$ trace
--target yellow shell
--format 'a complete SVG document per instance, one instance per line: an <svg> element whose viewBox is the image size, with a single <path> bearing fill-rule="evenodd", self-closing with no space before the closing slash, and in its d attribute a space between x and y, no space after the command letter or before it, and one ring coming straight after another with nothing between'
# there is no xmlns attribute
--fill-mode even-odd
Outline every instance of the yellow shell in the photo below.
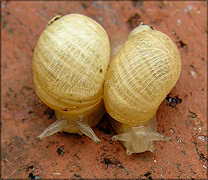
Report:
<svg viewBox="0 0 208 180"><path fill-rule="evenodd" d="M135 126L145 124L152 119L161 103L175 85L179 77L181 69L181 63L179 51L171 39L163 33L154 29L146 25L142 24L134 30L133 30L128 39L113 59L108 70L104 86L104 104L109 115L119 122Z"/></svg>
<svg viewBox="0 0 208 180"><path fill-rule="evenodd" d="M79 14L70 14L64 16L57 20L53 18L51 24L50 22L42 34L35 48L33 60L34 83L36 91L42 101L53 109L58 110L78 112L85 111L96 106L101 101L103 92L103 84L109 61L110 48L108 35L102 27L96 22L90 18Z"/></svg>

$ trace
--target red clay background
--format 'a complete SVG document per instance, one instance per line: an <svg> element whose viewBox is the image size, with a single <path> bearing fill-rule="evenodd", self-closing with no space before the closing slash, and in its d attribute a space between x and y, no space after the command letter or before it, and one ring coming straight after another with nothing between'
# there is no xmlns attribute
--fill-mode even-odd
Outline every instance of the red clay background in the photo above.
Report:
<svg viewBox="0 0 208 180"><path fill-rule="evenodd" d="M137 2L125 1L115 2L111 1L105 2L78 1L74 2L70 1L31 1L3 1L1 5L2 59L2 80L1 85L2 89L1 152L2 178L7 179L16 178L56 178L138 178L147 179L156 178L205 179L207 174L207 78L206 74L207 68L207 3L200 1L196 2L154 1ZM125 155L125 150L121 143L111 141L111 137L115 134L106 115L94 130L103 143L96 145L87 137L74 134L58 133L40 141L35 138L56 119L52 110L40 101L34 90L32 68L32 57L34 48L40 35L46 26L47 22L54 16L58 14L66 15L70 13L79 13L89 16L101 24L106 30L111 40L112 46L116 46L125 40L131 30L142 22L150 25L156 29L166 33L177 45L181 54L182 64L182 70L180 78L170 95L178 104L170 103L166 100L161 104L157 113L158 123L158 131L165 135L173 136L173 142L155 142L155 153L149 152L134 154L129 157Z"/></svg>

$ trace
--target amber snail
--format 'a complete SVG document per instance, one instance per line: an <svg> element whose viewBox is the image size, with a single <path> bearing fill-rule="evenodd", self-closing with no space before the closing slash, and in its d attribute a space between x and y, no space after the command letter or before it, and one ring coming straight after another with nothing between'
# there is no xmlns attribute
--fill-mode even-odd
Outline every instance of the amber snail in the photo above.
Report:
<svg viewBox="0 0 208 180"><path fill-rule="evenodd" d="M95 143L99 143L100 139L95 134L91 127L96 125L104 114L103 95L103 87L104 79L106 74L110 56L110 47L108 35L101 25L100 25L92 19L83 15L77 14L71 14L63 16L57 16L49 21L48 25L41 35L35 48L33 59L33 70L35 90L42 101L51 108L54 109L57 120L47 128L37 138L42 139L57 132L77 133L81 135L84 134L91 138Z"/></svg>
<svg viewBox="0 0 208 180"><path fill-rule="evenodd" d="M120 140L126 148L126 154L129 155L146 151L154 151L153 141L160 140L164 140L171 141L171 137L165 136L157 132L156 115L157 110L160 104L175 85L179 77L181 69L181 64L180 55L177 47L169 37L160 31L155 30L151 27L142 23L131 32L127 40L115 56L110 64L106 77L104 85L104 101L105 107L108 113L113 119L111 120L112 124L118 135L113 136L112 141Z"/></svg>

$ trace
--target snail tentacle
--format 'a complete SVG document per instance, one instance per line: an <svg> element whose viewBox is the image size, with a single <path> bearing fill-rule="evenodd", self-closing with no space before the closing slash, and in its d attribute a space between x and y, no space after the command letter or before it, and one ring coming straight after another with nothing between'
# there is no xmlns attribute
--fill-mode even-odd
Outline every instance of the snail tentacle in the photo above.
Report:
<svg viewBox="0 0 208 180"><path fill-rule="evenodd" d="M57 120L53 123L42 132L37 138L37 139L41 140L46 137L56 133L59 132L61 132L66 124L67 124L67 121L65 120Z"/></svg>
<svg viewBox="0 0 208 180"><path fill-rule="evenodd" d="M132 140L131 133L127 132L128 133L123 133L116 135L112 136L112 138L110 138L114 141L118 141L116 140L123 141L131 141Z"/></svg>
<svg viewBox="0 0 208 180"><path fill-rule="evenodd" d="M79 130L84 134L94 141L96 144L100 144L101 141L100 140L96 135L92 129L87 123L87 122L82 119L84 118L80 116L80 120L76 122L77 125Z"/></svg>
<svg viewBox="0 0 208 180"><path fill-rule="evenodd" d="M140 136L146 138L148 142L149 141L172 141L172 137L164 136L164 135L157 132L156 132L149 130L144 131L136 130L135 129L135 134L136 136Z"/></svg>

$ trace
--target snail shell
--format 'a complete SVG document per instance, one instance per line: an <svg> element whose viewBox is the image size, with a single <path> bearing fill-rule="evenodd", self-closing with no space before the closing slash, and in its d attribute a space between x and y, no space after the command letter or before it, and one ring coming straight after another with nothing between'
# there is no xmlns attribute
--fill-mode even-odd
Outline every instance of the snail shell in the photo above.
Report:
<svg viewBox="0 0 208 180"><path fill-rule="evenodd" d="M55 110L57 121L47 128L38 138L41 139L54 133L60 131L65 131L71 133L85 134L95 141L98 144L100 140L96 136L91 128L97 124L104 113L104 108L102 99L103 95L103 85L109 61L110 51L109 39L105 30L96 22L90 18L79 14L70 14L63 16L59 16L52 18L48 25L41 35L34 51L33 62L33 69L35 90L42 101L51 108Z"/></svg>
<svg viewBox="0 0 208 180"><path fill-rule="evenodd" d="M175 85L179 77L181 69L181 63L179 51L171 39L163 33L155 30L149 26L143 23L131 32L127 40L113 59L109 67L104 85L104 101L105 107L110 116L118 122L112 123L117 132L121 134L113 137L113 140L118 140L125 141L125 146L127 149L127 154L142 152L148 150L153 151L153 149L151 141L158 139L159 133L156 132L155 115L160 104ZM160 140L170 139L162 136L161 134ZM142 140L144 136L148 136L147 140ZM154 127L147 124L151 123L155 124ZM143 144L139 147L134 144Z"/></svg>

